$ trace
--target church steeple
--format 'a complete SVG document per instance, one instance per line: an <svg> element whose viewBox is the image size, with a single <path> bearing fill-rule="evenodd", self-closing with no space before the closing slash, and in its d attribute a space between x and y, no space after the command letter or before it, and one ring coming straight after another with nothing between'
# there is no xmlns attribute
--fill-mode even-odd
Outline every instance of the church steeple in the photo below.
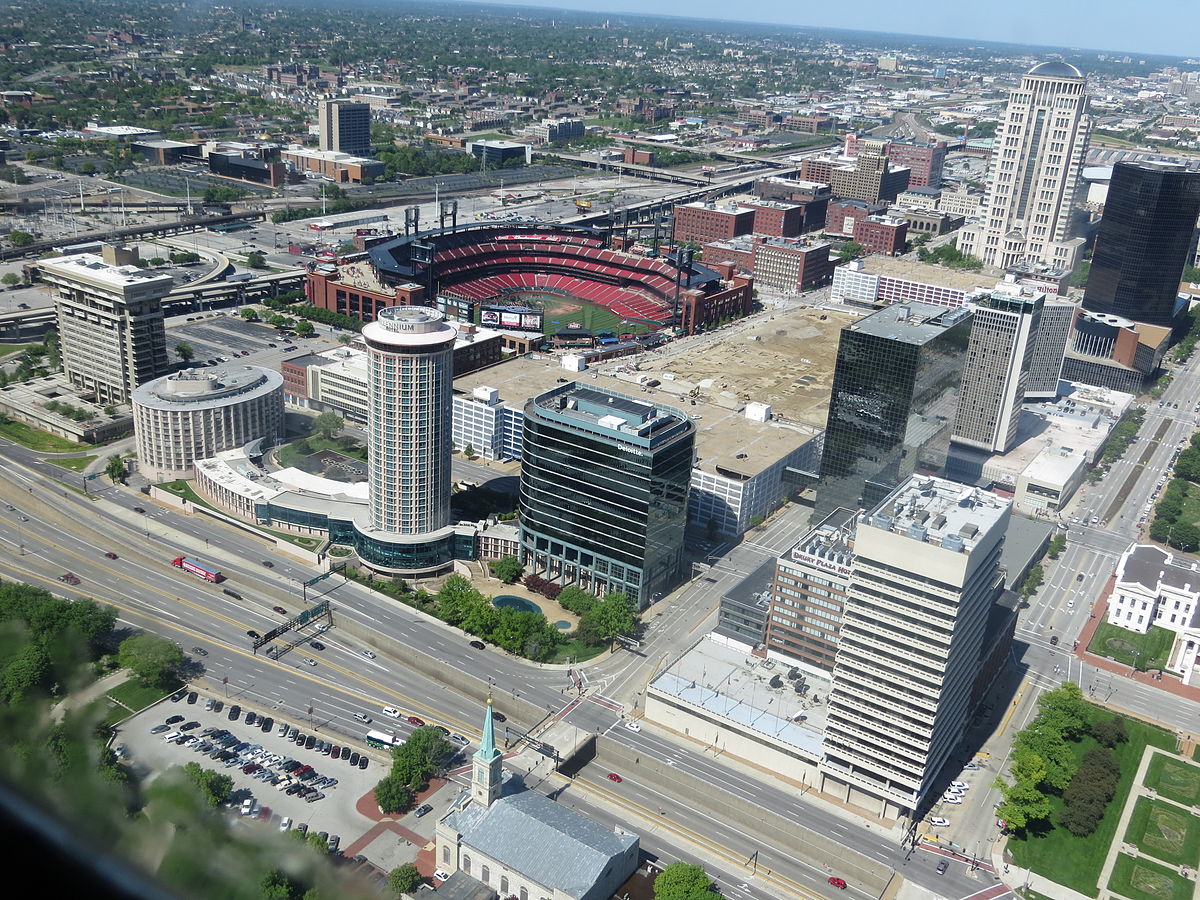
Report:
<svg viewBox="0 0 1200 900"><path fill-rule="evenodd" d="M503 754L495 745L492 699L489 693L479 750L473 755L472 766L472 800L489 807L499 796L501 787Z"/></svg>

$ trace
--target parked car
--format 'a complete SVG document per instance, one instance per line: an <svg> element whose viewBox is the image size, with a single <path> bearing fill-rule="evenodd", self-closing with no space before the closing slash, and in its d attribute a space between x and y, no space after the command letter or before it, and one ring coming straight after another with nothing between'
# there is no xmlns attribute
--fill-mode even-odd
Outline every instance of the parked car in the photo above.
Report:
<svg viewBox="0 0 1200 900"><path fill-rule="evenodd" d="M369 759L366 755L362 755L359 760L357 765L360 770L364 770L368 768L369 763Z"/></svg>
<svg viewBox="0 0 1200 900"><path fill-rule="evenodd" d="M624 727L629 730L635 732L641 732L641 725L634 721L627 721Z"/></svg>
<svg viewBox="0 0 1200 900"><path fill-rule="evenodd" d="M475 649L481 650L486 649L486 645L482 641L476 640L472 640L469 642L469 646Z"/></svg>
<svg viewBox="0 0 1200 900"><path fill-rule="evenodd" d="M235 704L229 708L227 718L232 721L237 721L240 717L241 710L239 705Z"/></svg>
<svg viewBox="0 0 1200 900"><path fill-rule="evenodd" d="M433 807L429 803L424 803L415 809L414 812L415 817L420 818L432 811Z"/></svg>
<svg viewBox="0 0 1200 900"><path fill-rule="evenodd" d="M193 691L187 695L186 703L190 705L194 705L197 702L198 696L197 692Z"/></svg>
<svg viewBox="0 0 1200 900"><path fill-rule="evenodd" d="M950 824L946 818L938 816L933 816L928 819L928 824L932 827L948 827Z"/></svg>
<svg viewBox="0 0 1200 900"><path fill-rule="evenodd" d="M173 715L164 721L168 725L172 725L176 723L184 721L185 717L181 715Z"/></svg>

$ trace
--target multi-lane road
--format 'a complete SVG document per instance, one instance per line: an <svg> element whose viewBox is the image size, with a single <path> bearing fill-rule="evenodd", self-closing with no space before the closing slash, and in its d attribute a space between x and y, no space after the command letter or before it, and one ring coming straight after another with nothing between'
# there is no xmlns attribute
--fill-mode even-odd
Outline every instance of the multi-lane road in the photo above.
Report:
<svg viewBox="0 0 1200 900"><path fill-rule="evenodd" d="M0 501L15 508L0 517L0 577L29 581L68 595L93 596L117 606L123 624L169 635L186 649L199 646L208 652L195 664L230 697L329 733L360 737L365 728L356 713L403 733L410 726L381 716L384 704L472 736L479 716L477 698L491 689L502 711L505 697L522 700L581 729L662 760L713 790L702 797L679 796L633 771L616 787L590 766L564 794L603 818L621 807L626 818L663 817L647 836L647 846L671 858L696 850L695 834L732 856L758 862L812 892L822 890L823 872L719 816L723 796L754 804L840 842L939 894L966 897L990 877L959 864L940 877L929 853L910 854L893 833L871 829L781 784L647 729L637 733L619 726L623 715L636 714L646 682L711 628L720 596L763 562L795 543L807 526L806 511L792 507L733 547L718 547L687 586L651 609L642 645L585 667L588 700L572 703L567 673L560 667L536 666L493 650L473 651L462 634L336 575L312 587L308 599L330 598L336 627L324 634L306 633L297 647L276 660L252 653L246 631L264 632L283 620L275 605L292 614L302 607L300 584L318 573L255 537L201 515L190 516L156 505L144 496L95 480L88 498L75 488L79 477L42 461L36 453L5 443ZM1137 521L1180 441L1193 431L1191 399L1200 394L1200 378L1194 365L1178 373L1161 406L1151 405L1140 438L1100 484L1087 490L1070 512L1068 549L1049 567L1047 582L1021 616L1015 660L1026 673L1012 730L1029 714L1038 692L1070 678L1101 700L1182 729L1195 730L1197 706L1074 660L1071 649L1119 555L1137 534ZM964 847L986 845L994 836L988 781L1002 770L1006 743L1001 737L967 807L958 808L953 838ZM220 566L228 581L212 586L169 566L169 559L186 552ZM451 690L445 682L401 661L417 653L478 684L478 691ZM745 867L730 863L722 872L734 888L745 881ZM530 725L527 706L507 726L514 738ZM482 482L495 473L478 467L458 475ZM65 571L80 577L78 588L58 581ZM1125 502L1112 508L1118 490Z"/></svg>

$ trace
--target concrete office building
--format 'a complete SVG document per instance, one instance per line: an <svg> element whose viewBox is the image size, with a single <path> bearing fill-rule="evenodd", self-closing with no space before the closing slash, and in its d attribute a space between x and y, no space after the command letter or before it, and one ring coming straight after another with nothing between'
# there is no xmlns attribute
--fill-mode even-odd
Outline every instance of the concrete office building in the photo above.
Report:
<svg viewBox="0 0 1200 900"><path fill-rule="evenodd" d="M1074 269L1084 241L1071 235L1073 205L1082 170L1091 123L1084 75L1075 67L1058 61L1039 64L1023 76L1019 87L1011 92L990 165L988 196L979 223L963 228L958 243L959 250L982 259L985 264L1006 269L1025 260Z"/></svg>
<svg viewBox="0 0 1200 900"><path fill-rule="evenodd" d="M975 305L952 441L994 453L1005 453L1015 441L1035 335L1039 326L1043 303L1042 297L1030 291L1026 294L997 293L982 299Z"/></svg>
<svg viewBox="0 0 1200 900"><path fill-rule="evenodd" d="M370 132L371 108L370 104L341 100L325 100L319 105L319 148L323 151L334 151L354 157L368 157L372 151Z"/></svg>
<svg viewBox="0 0 1200 900"><path fill-rule="evenodd" d="M610 591L624 591L642 607L675 587L683 576L683 544L695 435L695 425L683 412L596 387L569 382L538 395L526 403L520 495L522 556L528 571L561 584L573 584L600 595Z"/></svg>
<svg viewBox="0 0 1200 900"><path fill-rule="evenodd" d="M1153 325L1175 326L1188 303L1179 293L1180 281L1193 244L1200 207L1200 173L1181 165L1155 161L1119 162L1114 166L1082 305L1091 312L1110 314Z"/></svg>
<svg viewBox="0 0 1200 900"><path fill-rule="evenodd" d="M102 404L127 403L136 387L171 371L167 350L161 301L174 284L171 275L134 266L138 253L105 245L101 255L86 253L40 261L42 278L57 288L55 304L62 365L72 384Z"/></svg>
<svg viewBox="0 0 1200 900"><path fill-rule="evenodd" d="M888 306L842 329L837 355L816 500L817 514L824 516L836 508L859 509L873 506L910 475L940 473L944 470L956 410L973 315L971 309L954 309L919 303L904 303Z"/></svg>
<svg viewBox="0 0 1200 900"><path fill-rule="evenodd" d="M1052 400L1058 396L1065 355L1079 308L1078 304L1067 299L1047 295L1044 300L1038 326L1033 336L1032 347L1028 361L1024 400Z"/></svg>
<svg viewBox="0 0 1200 900"><path fill-rule="evenodd" d="M916 476L906 480L859 520L823 741L821 790L887 819L905 816L922 807L967 728L971 712L971 694L985 646L985 626L1004 585L999 560L1010 513L1010 502L994 494L933 477Z"/></svg>
<svg viewBox="0 0 1200 900"><path fill-rule="evenodd" d="M753 245L752 269L757 287L764 290L797 293L814 289L829 282L834 268L829 258L830 243L799 239L769 238Z"/></svg>
<svg viewBox="0 0 1200 900"><path fill-rule="evenodd" d="M283 378L278 372L255 366L231 365L214 368L189 369L142 384L133 393L134 424L139 470L153 478L174 478L188 475L194 462L257 441L265 450L283 437Z"/></svg>

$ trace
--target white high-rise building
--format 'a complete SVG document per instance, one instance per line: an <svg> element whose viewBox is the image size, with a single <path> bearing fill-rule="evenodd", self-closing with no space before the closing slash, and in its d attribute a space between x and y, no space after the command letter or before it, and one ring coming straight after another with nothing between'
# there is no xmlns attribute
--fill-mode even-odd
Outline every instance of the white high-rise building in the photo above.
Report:
<svg viewBox="0 0 1200 900"><path fill-rule="evenodd" d="M822 750L821 789L887 819L907 814L920 807L963 735L969 721L972 686L978 674L989 612L1001 591L1000 553L1010 514L1010 501L997 495L938 478L915 475L905 481L857 523L853 561L844 606Z"/></svg>
<svg viewBox="0 0 1200 900"><path fill-rule="evenodd" d="M378 320L364 326L362 334L370 355L368 422L371 530L402 535L429 534L450 525L451 466L451 411L454 343L458 332L437 311L423 307L390 306L379 311Z"/></svg>
<svg viewBox="0 0 1200 900"><path fill-rule="evenodd" d="M1018 423L1025 394L1029 363L1042 312L1042 296L1031 291L1026 295L1002 293L983 299L976 305L966 356L952 441L990 452L1005 453L1016 440Z"/></svg>
<svg viewBox="0 0 1200 900"><path fill-rule="evenodd" d="M978 221L962 229L958 243L959 250L982 259L985 264L1004 268L1030 261L1073 270L1084 241L1071 235L1072 209L1083 166L1091 124L1085 78L1077 68L1061 61L1040 63L1023 76L1019 87L1011 92L1004 120L997 133L989 174L989 190Z"/></svg>

